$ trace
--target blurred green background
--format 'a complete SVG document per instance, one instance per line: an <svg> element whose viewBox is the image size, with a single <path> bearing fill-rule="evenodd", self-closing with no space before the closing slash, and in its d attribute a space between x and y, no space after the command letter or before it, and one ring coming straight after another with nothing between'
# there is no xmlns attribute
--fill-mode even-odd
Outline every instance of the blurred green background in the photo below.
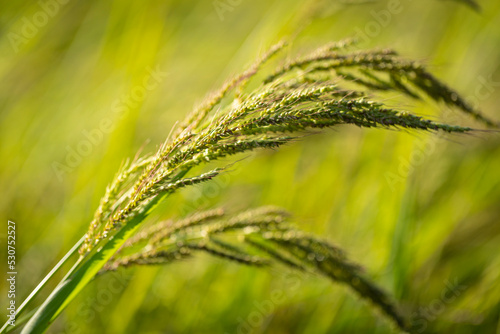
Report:
<svg viewBox="0 0 500 334"><path fill-rule="evenodd" d="M242 70L270 45L283 38L294 39L284 58L327 42L353 36L361 37L361 47L393 47L406 57L424 60L435 74L455 88L492 118L500 119L497 103L500 96L500 1L481 0L481 13L451 1L380 1L354 4L338 1L221 0L217 1L40 1L2 1L0 13L0 172L2 228L0 238L4 249L7 218L17 222L18 304L85 232L105 188L124 159L133 156L141 148L150 153L166 138L172 125L228 77ZM500 135L494 132L480 132L470 136L437 136L432 134L338 127L279 150L251 154L220 179L174 195L151 220L184 215L196 210L222 205L236 210L270 203L293 211L298 227L327 237L348 251L351 258L364 265L367 273L395 297L420 332L465 333L500 333ZM390 333L392 329L370 306L346 289L321 277L307 276L279 268L260 270L201 256L196 259L162 267L134 268L101 277L85 289L48 331L54 333ZM385 96L387 104L456 124L481 125L438 104L404 100L395 94ZM7 305L5 278L0 284L1 308ZM1 261L6 264L6 254L2 248Z"/></svg>

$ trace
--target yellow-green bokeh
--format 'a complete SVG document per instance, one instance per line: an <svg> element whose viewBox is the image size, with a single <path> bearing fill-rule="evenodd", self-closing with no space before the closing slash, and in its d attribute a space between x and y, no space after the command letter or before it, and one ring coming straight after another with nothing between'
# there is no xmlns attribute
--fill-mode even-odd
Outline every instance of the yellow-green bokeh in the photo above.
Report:
<svg viewBox="0 0 500 334"><path fill-rule="evenodd" d="M269 46L283 38L293 40L283 58L331 41L359 35L363 47L393 47L406 57L424 60L438 77L450 84L492 118L500 119L500 2L483 0L481 13L451 1L382 1L352 4L342 1L257 0L225 1L68 1L44 0L40 2L14 1L0 5L0 210L2 222L12 219L17 224L18 301L25 297L69 248L83 235L105 188L124 159L135 155L140 148L150 153L166 138L172 126L228 77L240 71ZM173 196L152 219L161 219L219 205L237 209L268 204L279 205L293 212L299 227L327 237L348 251L351 258L364 265L368 274L394 296L408 315L428 329L452 333L498 333L500 308L500 138L497 132L479 132L471 136L437 136L425 133L365 130L345 126L313 136L279 150L250 155L223 178ZM253 333L383 333L392 330L367 304L342 287L320 277L296 275L283 268L257 270L203 256L168 266L131 269L97 279L74 301L48 332L58 333L247 333L250 326ZM394 94L384 97L389 105L453 123L482 127L477 122L428 101L407 101ZM141 98L130 98L149 79L159 82ZM282 293L283 298L263 313L272 293ZM456 298L449 302L442 298L457 281ZM2 279L0 299L4 307L5 285ZM2 223L2 248L6 239L6 224ZM2 249L2 263L7 261Z"/></svg>

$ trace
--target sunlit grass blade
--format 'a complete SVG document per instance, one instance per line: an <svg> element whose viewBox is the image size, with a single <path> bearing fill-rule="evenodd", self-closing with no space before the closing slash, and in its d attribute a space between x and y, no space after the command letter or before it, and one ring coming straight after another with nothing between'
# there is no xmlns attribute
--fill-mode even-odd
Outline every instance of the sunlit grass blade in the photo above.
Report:
<svg viewBox="0 0 500 334"><path fill-rule="evenodd" d="M31 304L33 300L39 293L50 279L56 274L63 265L67 263L70 258L76 253L84 241L86 237L82 237L64 256L51 270L30 294L22 303L16 311L16 325L17 327L25 322L17 319ZM11 330L15 329L15 327L9 327L8 322L0 329L0 333L5 333ZM23 320L27 320L26 318Z"/></svg>
<svg viewBox="0 0 500 334"><path fill-rule="evenodd" d="M45 301L23 329L21 334L33 334L44 333L50 325L64 309L89 282L91 282L99 271L128 238L131 237L147 214L148 210L137 216L125 226L110 240L100 249L90 256L76 271L72 276L62 281ZM151 208L156 203L152 203Z"/></svg>

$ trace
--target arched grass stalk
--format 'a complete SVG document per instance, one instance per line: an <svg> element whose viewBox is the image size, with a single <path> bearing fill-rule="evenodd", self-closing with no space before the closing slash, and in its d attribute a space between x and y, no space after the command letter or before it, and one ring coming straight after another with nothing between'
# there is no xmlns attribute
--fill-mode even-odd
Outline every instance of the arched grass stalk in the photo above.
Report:
<svg viewBox="0 0 500 334"><path fill-rule="evenodd" d="M496 124L466 103L457 93L434 77L421 64L401 58L394 50L351 51L352 43L338 42L320 48L302 57L298 57L268 73L262 81L249 90L247 84L285 44L279 43L240 75L227 82L179 125L154 155L137 158L124 164L102 199L79 250L80 258L75 270L59 284L23 329L23 333L43 333L69 303L97 274L132 264L150 264L165 263L202 252L247 264L260 266L268 264L270 259L295 268L310 268L346 285L376 305L404 331L407 325L387 296L343 257L342 253L328 243L281 227L282 214L267 212L261 215L253 212L247 216L227 219L216 212L205 212L199 217L171 225L164 223L136 234L146 217L169 195L189 186L209 181L223 172L225 168L216 168L203 173L197 168L224 158L258 149L275 148L298 139L308 130L345 125L391 129L413 129L421 131L442 131L450 133L470 133L472 128L444 124L420 117L403 110L389 108L377 98L377 91L396 91L410 98L426 97L445 104L469 115L490 127ZM240 244L228 243L219 236L244 232L244 244L263 254L250 254ZM191 237L180 245L172 242L171 236L186 233ZM154 242L136 252L133 247L151 238ZM231 98L231 91L237 93Z"/></svg>
<svg viewBox="0 0 500 334"><path fill-rule="evenodd" d="M290 215L283 210L272 207L264 207L232 215L224 214L223 210L213 210L199 213L180 221L161 222L148 227L125 245L102 269L101 273L135 265L151 265L166 264L191 257L200 251L223 259L247 265L261 267L277 263L299 270L317 272L335 281L348 285L363 298L367 299L378 308L401 329L409 328L409 325L399 313L395 304L386 293L363 275L361 267L350 262L343 251L329 242L297 230L289 224Z"/></svg>

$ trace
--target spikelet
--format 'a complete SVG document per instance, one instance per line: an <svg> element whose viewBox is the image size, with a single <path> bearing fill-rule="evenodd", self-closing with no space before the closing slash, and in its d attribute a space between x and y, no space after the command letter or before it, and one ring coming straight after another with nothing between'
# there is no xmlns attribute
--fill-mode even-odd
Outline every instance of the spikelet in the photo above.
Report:
<svg viewBox="0 0 500 334"><path fill-rule="evenodd" d="M108 187L86 235L86 239L80 250L82 257L98 247L101 241L110 237L136 216L147 216L149 208L167 196L183 188L206 182L219 175L224 169L215 169L209 172L188 176L193 168L230 156L258 149L274 149L298 139L304 131L342 125L352 125L363 127L416 129L422 131L441 131L453 133L465 133L473 130L468 127L455 126L432 121L401 110L387 108L375 98L366 97L380 90L401 92L410 97L425 96L444 103L472 116L490 126L497 124L469 106L459 95L426 71L421 64L403 59L393 50L350 51L354 41L340 41L321 47L307 55L290 61L267 76L254 91L244 93L245 83L261 69L265 62L283 48L285 43L276 44L246 71L228 82L190 115L186 119L159 148L156 154L135 160L125 164L115 179ZM218 113L213 110L234 89L238 89L236 100L220 106ZM344 88L350 86L361 89Z"/></svg>
<svg viewBox="0 0 500 334"><path fill-rule="evenodd" d="M337 282L347 285L361 297L369 301L381 310L383 314L403 330L409 329L409 324L399 312L396 305L387 294L372 281L365 276L360 266L352 263L342 249L325 240L297 230L290 225L290 215L282 209L271 207L263 207L231 215L222 214L223 210L212 210L198 213L190 217L177 221L159 222L149 227L130 243L103 268L102 273L133 265L154 265L166 264L193 256L197 253L205 253L215 257L245 265L261 267L271 265L275 263L306 272L317 272Z"/></svg>

